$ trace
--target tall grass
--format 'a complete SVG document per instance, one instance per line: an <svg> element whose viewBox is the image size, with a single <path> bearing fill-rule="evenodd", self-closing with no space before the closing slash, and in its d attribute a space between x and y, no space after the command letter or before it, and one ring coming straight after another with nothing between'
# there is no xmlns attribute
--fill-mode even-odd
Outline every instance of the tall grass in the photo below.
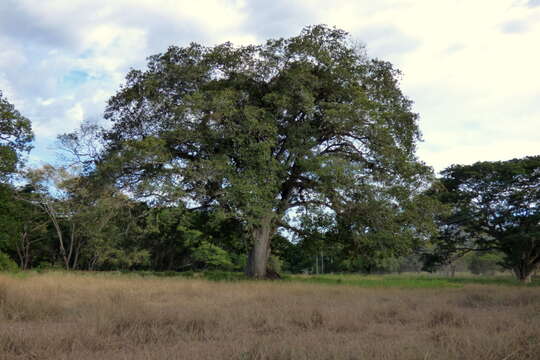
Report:
<svg viewBox="0 0 540 360"><path fill-rule="evenodd" d="M18 276L0 275L0 359L247 359L504 359L538 359L540 340L540 289L535 287L496 286L476 284L453 288L365 288L357 286L308 283L299 281L271 282L211 282L199 279L53 273Z"/></svg>

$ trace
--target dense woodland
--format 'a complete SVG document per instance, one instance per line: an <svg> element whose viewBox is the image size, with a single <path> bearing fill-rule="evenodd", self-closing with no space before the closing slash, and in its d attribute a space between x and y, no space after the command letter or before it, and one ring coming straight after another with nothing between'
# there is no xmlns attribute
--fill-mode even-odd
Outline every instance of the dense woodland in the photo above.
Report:
<svg viewBox="0 0 540 360"><path fill-rule="evenodd" d="M193 44L186 47L170 47L166 52L149 57L147 70L131 70L121 88L109 101L102 125L85 122L76 131L58 136L59 163L30 168L23 160L32 147L31 119L24 118L0 92L0 270L28 269L197 271L210 269L240 271L257 278L278 276L279 272L374 272L435 270L459 262L474 273L489 273L504 268L512 271L520 280L529 282L540 261L540 155L506 161L451 166L438 176L415 156L415 147L421 136L412 103L399 89L399 72L388 62L370 58L341 30L313 25L294 38L269 40L263 45L235 47L228 43L212 47Z"/></svg>

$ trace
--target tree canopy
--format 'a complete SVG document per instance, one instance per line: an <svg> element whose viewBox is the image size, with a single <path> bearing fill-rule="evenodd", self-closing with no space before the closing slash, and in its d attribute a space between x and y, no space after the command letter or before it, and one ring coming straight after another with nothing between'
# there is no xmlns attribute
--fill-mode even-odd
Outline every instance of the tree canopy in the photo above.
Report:
<svg viewBox="0 0 540 360"><path fill-rule="evenodd" d="M17 111L14 106L5 99L0 90L0 180L5 179L9 175L15 172L21 161L21 156L24 152L28 152L31 148L31 143L33 139L33 135L31 127L31 122Z"/></svg>
<svg viewBox="0 0 540 360"><path fill-rule="evenodd" d="M540 263L540 155L506 161L488 162L479 162L472 165L454 165L443 171L441 181L445 189L438 195L441 200L452 207L452 213L442 221L442 231L433 258L436 262L446 261L449 257L472 251L498 251L504 254L502 265L513 270L518 278L524 281L530 281L530 276Z"/></svg>
<svg viewBox="0 0 540 360"><path fill-rule="evenodd" d="M270 40L262 45L235 47L230 43L209 47L193 44L186 47L170 47L165 53L151 56L146 71L133 70L127 75L125 84L109 102L105 115L112 123L112 129L106 133L107 145L102 168L109 172L116 168L119 183L129 187L135 195L207 208L214 207L243 223L252 243L247 273L257 277L265 276L272 234L280 227L294 229L284 215L299 209L324 211L336 216L357 211L363 217L376 218L374 203L384 203L395 212L407 211L404 202L410 201L425 184L431 173L415 156L415 146L420 137L417 114L411 111L412 102L399 90L399 72L388 62L368 58L362 47L355 45L346 32L320 25L305 28L298 37ZM366 226L361 230L368 233L376 229Z"/></svg>

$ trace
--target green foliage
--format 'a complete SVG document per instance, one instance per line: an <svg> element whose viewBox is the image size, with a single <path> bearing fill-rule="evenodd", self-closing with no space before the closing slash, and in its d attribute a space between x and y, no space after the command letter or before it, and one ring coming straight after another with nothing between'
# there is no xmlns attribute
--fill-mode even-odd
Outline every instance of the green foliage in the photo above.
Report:
<svg viewBox="0 0 540 360"><path fill-rule="evenodd" d="M398 269L399 265L398 258L412 254L414 250L423 247L426 240L435 234L437 229L434 224L434 217L442 211L439 202L420 194L403 201L401 206L397 206L394 202L388 201L389 197L385 195L383 190L358 198L359 203L355 208L339 217L335 228L331 231L330 236L343 244L343 259L348 259L352 269L368 272L379 271L393 271ZM377 214L377 216L370 216L370 214Z"/></svg>
<svg viewBox="0 0 540 360"><path fill-rule="evenodd" d="M278 256L272 255L269 258L268 264L268 268L274 272L278 274L279 274L282 272L283 262Z"/></svg>
<svg viewBox="0 0 540 360"><path fill-rule="evenodd" d="M40 261L44 253L43 244L50 235L48 228L48 220L46 215L41 210L31 203L32 195L32 190L26 187L21 188L17 188L8 184L0 184L0 227L2 230L0 233L0 251L5 251L14 261L15 259L23 271L32 266L32 261Z"/></svg>
<svg viewBox="0 0 540 360"><path fill-rule="evenodd" d="M19 222L15 215L16 213L17 204L14 195L14 190L10 185L0 183L0 227L2 230L0 233L0 251L9 249L11 246L10 241L16 234Z"/></svg>
<svg viewBox="0 0 540 360"><path fill-rule="evenodd" d="M238 253L230 253L232 263L234 264L234 269L238 271L242 271L246 268L247 262L247 255L244 253L236 254Z"/></svg>
<svg viewBox="0 0 540 360"><path fill-rule="evenodd" d="M194 259L193 255L204 257L205 253L218 249L226 252L228 260L223 265L228 269L230 265L239 270L245 266L245 245L242 225L231 219L221 217L219 213L215 212L187 210L181 205L176 207L158 207L150 208L145 211L145 221L141 225L141 231L140 235L143 246L152 253L151 267L157 270L173 270L184 271L190 269L198 269L209 265L201 258Z"/></svg>
<svg viewBox="0 0 540 360"><path fill-rule="evenodd" d="M47 164L40 168L28 170L26 176L28 183L26 201L42 211L48 218L50 226L54 231L55 245L53 250L67 269L85 268L94 270L102 266L106 268L113 266L125 267L146 264L145 252L141 252L127 240L136 227L132 216L132 209L135 205L129 198L110 185L99 183L89 176L82 176L76 167L57 167Z"/></svg>
<svg viewBox="0 0 540 360"><path fill-rule="evenodd" d="M0 271L6 271L13 272L18 270L19 269L16 263L6 254L0 251Z"/></svg>
<svg viewBox="0 0 540 360"><path fill-rule="evenodd" d="M228 253L222 249L215 245L211 244L206 241L202 241L200 245L193 251L192 256L193 260L200 266L204 268L213 269L218 269L229 270L233 268L233 264Z"/></svg>
<svg viewBox="0 0 540 360"><path fill-rule="evenodd" d="M145 267L149 264L150 258L150 253L146 250L134 250L130 251L126 249L106 247L100 250L99 256L93 265L93 269L132 269L138 267Z"/></svg>
<svg viewBox="0 0 540 360"><path fill-rule="evenodd" d="M452 213L441 220L442 235L438 238L436 250L427 260L435 264L444 262L451 258L470 251L497 251L503 254L501 265L514 271L517 277L524 281L529 281L531 273L540 265L540 244L538 240L540 234L540 155L506 161L492 162L480 162L467 166L452 166L443 172L441 182L444 188L437 195L440 200L452 207Z"/></svg>
<svg viewBox="0 0 540 360"><path fill-rule="evenodd" d="M3 96L0 90L0 181L5 180L8 176L16 171L18 166L21 162L21 155L25 152L30 151L33 138L30 121L19 113Z"/></svg>
<svg viewBox="0 0 540 360"><path fill-rule="evenodd" d="M38 272L38 273L54 271L55 272L61 272L65 271L65 270L61 264L48 262L49 261L42 261L32 268Z"/></svg>

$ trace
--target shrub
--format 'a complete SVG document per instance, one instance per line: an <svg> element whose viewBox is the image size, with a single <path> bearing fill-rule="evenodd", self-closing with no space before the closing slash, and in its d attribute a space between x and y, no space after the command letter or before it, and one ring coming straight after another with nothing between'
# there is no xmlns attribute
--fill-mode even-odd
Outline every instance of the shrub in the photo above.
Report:
<svg viewBox="0 0 540 360"><path fill-rule="evenodd" d="M6 254L2 252L0 252L0 271L17 271L18 269L18 265Z"/></svg>
<svg viewBox="0 0 540 360"><path fill-rule="evenodd" d="M199 267L214 269L231 270L234 266L229 255L226 251L221 248L206 241L202 241L200 245L194 250L192 255L193 259Z"/></svg>
<svg viewBox="0 0 540 360"><path fill-rule="evenodd" d="M268 269L278 274L281 273L283 264L282 260L277 256L275 255L271 255L269 258L267 268L268 266Z"/></svg>

